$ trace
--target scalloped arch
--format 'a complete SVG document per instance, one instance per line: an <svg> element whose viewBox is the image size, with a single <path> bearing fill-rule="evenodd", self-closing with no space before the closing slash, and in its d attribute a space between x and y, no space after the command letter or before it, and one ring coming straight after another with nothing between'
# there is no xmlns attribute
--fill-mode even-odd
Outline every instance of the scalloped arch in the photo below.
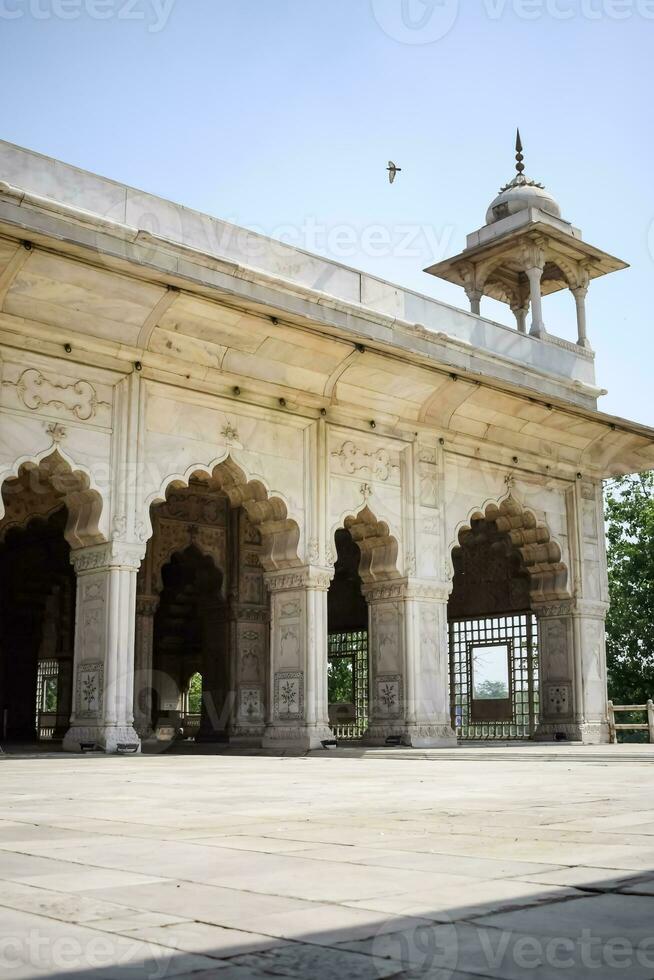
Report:
<svg viewBox="0 0 654 980"><path fill-rule="evenodd" d="M378 520L367 504L356 515L348 514L339 525L345 528L351 535L360 550L361 556L359 567L359 574L364 585L401 577L397 564L399 548L397 538L391 534L388 523ZM338 528L334 528L334 535Z"/></svg>
<svg viewBox="0 0 654 980"><path fill-rule="evenodd" d="M298 523L288 516L288 505L282 494L268 490L263 478L246 474L242 466L228 455L209 464L193 464L183 473L167 475L158 491L150 496L147 501L146 540L152 536L151 507L166 500L169 490L187 488L193 476L200 474L208 478L212 485L226 494L232 507L243 507L250 521L259 531L266 549L261 558L265 571L293 567L301 565L298 553L300 530Z"/></svg>
<svg viewBox="0 0 654 980"><path fill-rule="evenodd" d="M6 513L4 494L13 481L29 480L31 473L35 473L39 485L48 484L58 502L66 506L68 517L64 535L73 550L102 543L107 540L100 528L104 499L101 491L95 483L89 470L73 461L60 447L32 456L20 457L13 466L0 472L0 507L0 521L4 520ZM24 526L33 516L27 510L24 515L7 526Z"/></svg>
<svg viewBox="0 0 654 980"><path fill-rule="evenodd" d="M472 510L467 519L458 525L455 540L449 548L450 570L453 577L452 555L457 548L464 547L466 539L470 536L488 535L492 527L505 539L508 549L517 551L520 555L522 563L530 578L530 594L533 599L546 599L568 597L568 568L562 561L561 547L553 537L546 524L538 522L535 514L520 503L512 494L497 502L489 501L480 509Z"/></svg>

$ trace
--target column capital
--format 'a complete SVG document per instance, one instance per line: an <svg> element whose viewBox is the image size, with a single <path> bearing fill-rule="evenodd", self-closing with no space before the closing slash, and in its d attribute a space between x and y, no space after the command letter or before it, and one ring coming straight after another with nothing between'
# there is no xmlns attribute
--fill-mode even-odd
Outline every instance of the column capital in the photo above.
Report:
<svg viewBox="0 0 654 980"><path fill-rule="evenodd" d="M405 598L410 599L432 602L447 603L449 599L452 589L452 582L442 582L431 579L425 579L411 578L406 580L405 593Z"/></svg>
<svg viewBox="0 0 654 980"><path fill-rule="evenodd" d="M383 601L398 599L404 599L407 579L399 577L395 579L388 579L381 581L362 584L362 592L367 602L372 603Z"/></svg>
<svg viewBox="0 0 654 980"><path fill-rule="evenodd" d="M308 565L289 569L266 572L264 578L267 589L271 592L306 590L328 591L334 575L334 568L312 565Z"/></svg>
<svg viewBox="0 0 654 980"><path fill-rule="evenodd" d="M536 615L538 619L563 618L572 615L574 610L575 600L571 597L562 597L558 599L538 600L532 599L531 604L532 611Z"/></svg>
<svg viewBox="0 0 654 980"><path fill-rule="evenodd" d="M588 600L578 597L570 597L566 598L556 599L542 601L532 600L532 610L539 619L562 618L572 616L605 619L609 606L608 602L593 600Z"/></svg>
<svg viewBox="0 0 654 980"><path fill-rule="evenodd" d="M588 293L589 285L587 282L584 284L572 286L571 285L570 290L575 297L576 298L584 299Z"/></svg>
<svg viewBox="0 0 654 980"><path fill-rule="evenodd" d="M605 620L609 607L609 601L593 600L579 598L574 602L573 613L577 616Z"/></svg>
<svg viewBox="0 0 654 980"><path fill-rule="evenodd" d="M520 257L525 274L536 271L541 275L544 268L546 260L544 243L541 239L537 239L522 246Z"/></svg>
<svg viewBox="0 0 654 980"><path fill-rule="evenodd" d="M482 289L468 283L463 286L470 304L472 313L478 315L480 314L480 303L484 293Z"/></svg>
<svg viewBox="0 0 654 980"><path fill-rule="evenodd" d="M430 579L406 578L398 578L363 585L362 590L364 596L369 603L395 599L424 601L446 603L449 599L452 587L450 582L445 583Z"/></svg>
<svg viewBox="0 0 654 980"><path fill-rule="evenodd" d="M262 623L266 624L270 622L270 610L268 606L257 606L244 603L230 602L228 611L230 621L235 622L243 622Z"/></svg>
<svg viewBox="0 0 654 980"><path fill-rule="evenodd" d="M119 569L138 570L145 555L146 545L142 543L119 541L112 541L75 550L71 552L70 559L78 575L87 572L112 569Z"/></svg>
<svg viewBox="0 0 654 980"><path fill-rule="evenodd" d="M158 607L160 599L156 596L141 596L137 595L136 600L136 613L138 616L153 617Z"/></svg>

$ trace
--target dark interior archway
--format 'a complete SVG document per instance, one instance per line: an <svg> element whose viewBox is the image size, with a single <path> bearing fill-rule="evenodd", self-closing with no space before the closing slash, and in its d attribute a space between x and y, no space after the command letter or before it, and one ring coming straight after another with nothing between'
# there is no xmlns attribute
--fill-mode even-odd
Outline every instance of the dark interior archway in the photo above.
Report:
<svg viewBox="0 0 654 980"><path fill-rule="evenodd" d="M448 605L450 648L450 690L453 728L460 738L528 738L534 733L538 719L538 665L537 622L531 608L532 577L521 552L498 513L474 516L469 527L459 532L459 546L453 549L453 588Z"/></svg>
<svg viewBox="0 0 654 980"><path fill-rule="evenodd" d="M155 675L159 683L154 705L153 727L169 722L178 730L198 729L183 717L183 696L193 675L200 674L203 680L202 709L198 735L200 739L220 739L225 736L227 723L225 707L228 700L230 687L226 604L222 595L223 575L212 559L192 544L182 552L174 553L161 572L163 587L154 620L153 647L153 660Z"/></svg>
<svg viewBox="0 0 654 980"><path fill-rule="evenodd" d="M69 518L66 506L61 506L47 517L31 519L26 525L9 528L0 542L0 717L3 735L7 740L26 741L63 738L69 723L72 693L76 580L70 560L70 547L63 535Z"/></svg>
<svg viewBox="0 0 654 980"><path fill-rule="evenodd" d="M369 685L368 648L368 606L362 591L362 582L359 572L361 552L348 529L339 529L335 535L337 557L334 576L328 594L328 681L330 724L338 738L352 739L361 737L365 732L368 722Z"/></svg>

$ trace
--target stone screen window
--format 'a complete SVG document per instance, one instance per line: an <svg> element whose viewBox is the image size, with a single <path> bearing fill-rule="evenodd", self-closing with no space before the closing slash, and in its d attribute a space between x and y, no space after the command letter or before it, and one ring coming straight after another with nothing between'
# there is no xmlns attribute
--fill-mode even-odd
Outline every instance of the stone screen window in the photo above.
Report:
<svg viewBox="0 0 654 980"><path fill-rule="evenodd" d="M39 740L53 739L54 735L58 703L59 663L53 659L39 661L37 673L36 704L36 728Z"/></svg>
<svg viewBox="0 0 654 980"><path fill-rule="evenodd" d="M539 714L538 630L536 617L530 612L451 620L449 625L450 641L450 695L452 725L459 739L511 739L530 738L535 732Z"/></svg>
<svg viewBox="0 0 654 980"><path fill-rule="evenodd" d="M337 739L351 740L362 738L368 726L369 681L368 670L368 634L367 629L342 633L331 633L328 638L328 695L331 726Z"/></svg>

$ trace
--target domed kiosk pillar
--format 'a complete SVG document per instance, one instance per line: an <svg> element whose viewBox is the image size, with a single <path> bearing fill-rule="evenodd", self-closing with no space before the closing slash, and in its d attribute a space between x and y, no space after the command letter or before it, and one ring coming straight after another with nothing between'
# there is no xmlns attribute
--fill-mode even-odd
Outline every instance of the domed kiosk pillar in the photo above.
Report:
<svg viewBox="0 0 654 980"><path fill-rule="evenodd" d="M587 348L590 346L587 336L585 300L588 290L588 284L576 286L571 290L575 299L577 316L578 338L577 343L581 346Z"/></svg>
<svg viewBox="0 0 654 980"><path fill-rule="evenodd" d="M559 205L543 185L525 175L521 139L518 131L516 145L516 175L503 187L488 209L485 226L467 236L466 249L458 255L427 268L426 272L462 286L467 294L473 314L479 315L481 297L486 296L508 304L515 313L518 333L527 334L526 321L529 306L532 314L529 335L536 339L547 339L542 310L542 297L563 289L571 290L576 301L578 346L590 348L587 334L585 300L589 280L626 267L626 263L584 242L580 231L562 218Z"/></svg>

